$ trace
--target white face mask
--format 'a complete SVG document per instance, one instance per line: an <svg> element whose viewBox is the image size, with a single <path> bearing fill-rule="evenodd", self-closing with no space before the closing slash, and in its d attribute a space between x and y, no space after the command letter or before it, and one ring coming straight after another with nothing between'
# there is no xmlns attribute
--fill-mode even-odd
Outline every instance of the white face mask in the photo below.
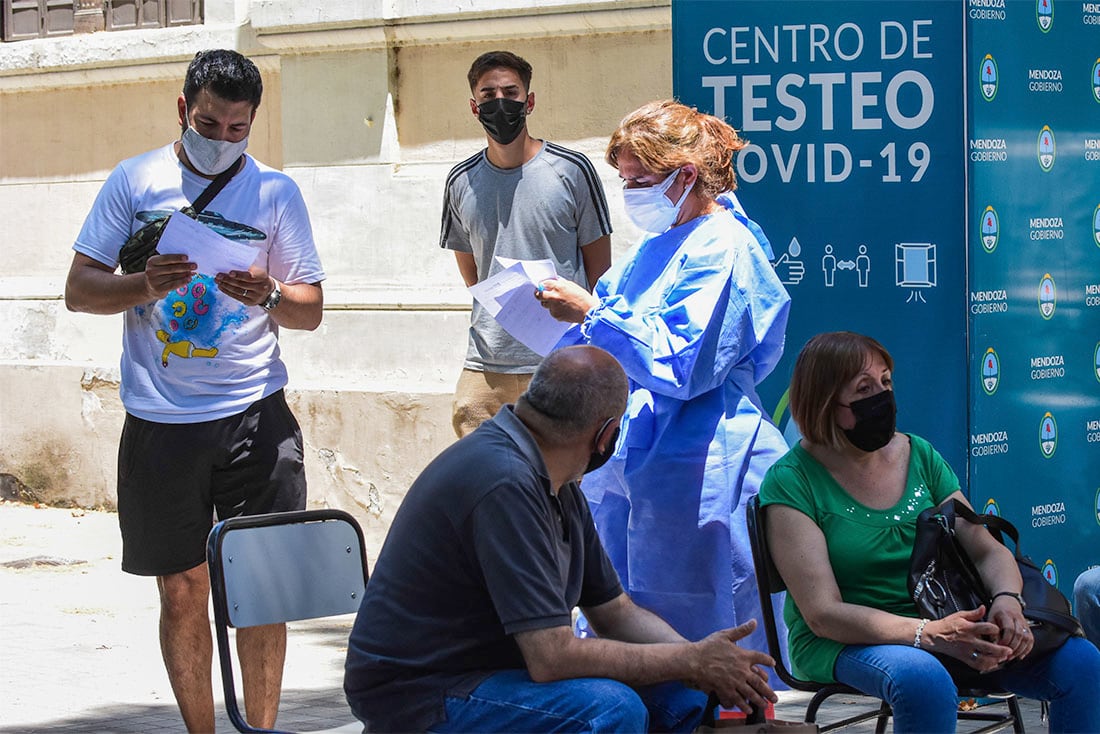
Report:
<svg viewBox="0 0 1100 734"><path fill-rule="evenodd" d="M647 187L624 189L624 201L627 214L635 225L647 232L661 234L673 225L694 183L686 188L678 202L672 203L665 194L672 185L680 171L678 168L659 184Z"/></svg>
<svg viewBox="0 0 1100 734"><path fill-rule="evenodd" d="M204 137L188 125L183 133L181 141L189 161L196 170L205 175L215 175L229 168L245 151L248 141L247 137L238 142L212 140Z"/></svg>

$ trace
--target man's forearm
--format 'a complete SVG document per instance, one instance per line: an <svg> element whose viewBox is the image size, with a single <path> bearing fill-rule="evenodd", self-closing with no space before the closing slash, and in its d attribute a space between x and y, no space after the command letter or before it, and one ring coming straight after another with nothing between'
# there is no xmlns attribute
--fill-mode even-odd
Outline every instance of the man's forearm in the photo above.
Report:
<svg viewBox="0 0 1100 734"><path fill-rule="evenodd" d="M686 640L665 621L653 613L634 604L627 595L623 594L618 597L602 605L584 609L585 616L599 636L603 638L635 643L686 642Z"/></svg>
<svg viewBox="0 0 1100 734"><path fill-rule="evenodd" d="M475 257L470 253L455 251L456 262L461 276L466 287L468 288L479 282L478 277L478 272Z"/></svg>
<svg viewBox="0 0 1100 734"><path fill-rule="evenodd" d="M567 628L562 635L543 635L528 655L528 647L522 644L529 673L537 683L575 678L596 677L613 679L634 687L650 685L670 680L689 680L695 677L694 661L698 658L689 642L642 644L599 638L576 638Z"/></svg>
<svg viewBox="0 0 1100 734"><path fill-rule="evenodd" d="M67 278L65 292L65 302L68 309L72 311L96 314L111 314L120 313L136 306L157 301L173 290L189 283L196 269L196 265L188 260L184 254L154 255L148 259L144 272L128 274L115 274L115 268L76 252Z"/></svg>
<svg viewBox="0 0 1100 734"><path fill-rule="evenodd" d="M531 678L538 682L587 677L607 677L635 687L678 680L717 695L724 706L738 706L747 712L749 704L764 706L768 700L775 700L761 666L774 666L774 661L766 654L739 647L737 642L757 628L753 620L734 628L718 631L697 642L688 642L669 625L654 614L635 605L624 592L610 601L593 607L584 607L584 613L600 638L576 638L569 626L554 627L515 634Z"/></svg>
<svg viewBox="0 0 1100 734"><path fill-rule="evenodd" d="M268 313L281 327L289 329L314 330L320 324L323 312L323 294L320 284L311 284L304 283L291 285L281 284L282 297L278 305Z"/></svg>
<svg viewBox="0 0 1100 734"><path fill-rule="evenodd" d="M144 274L118 275L104 271L86 272L77 279L70 277L65 290L65 302L68 310L76 312L105 315L121 313L135 306L154 301L147 292Z"/></svg>
<svg viewBox="0 0 1100 734"><path fill-rule="evenodd" d="M610 235L605 235L582 247L581 252L586 273L588 290L593 291L600 277L607 271L611 263L611 244Z"/></svg>
<svg viewBox="0 0 1100 734"><path fill-rule="evenodd" d="M622 593L606 603L582 609L599 638L577 639L569 628L553 628L518 634L516 638L523 652L533 679L555 680L574 677L609 677L631 685L647 685L667 680L689 678L699 652L662 619L633 603L627 594Z"/></svg>

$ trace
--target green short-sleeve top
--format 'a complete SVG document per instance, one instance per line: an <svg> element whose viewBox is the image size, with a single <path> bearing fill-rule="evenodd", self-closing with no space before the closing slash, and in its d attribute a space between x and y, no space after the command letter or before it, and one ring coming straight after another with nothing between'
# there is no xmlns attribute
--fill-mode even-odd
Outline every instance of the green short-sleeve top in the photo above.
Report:
<svg viewBox="0 0 1100 734"><path fill-rule="evenodd" d="M856 501L835 480L823 465L798 444L769 469L759 492L761 505L779 504L788 505L810 517L825 535L830 562L843 600L847 603L870 607L904 616L916 617L917 613L906 587L910 557L915 540L917 515L925 509L937 505L960 488L959 480L948 464L928 442L908 433L911 449L905 490L896 506L883 510L873 509ZM833 668L844 644L817 636L808 627L792 598L789 594L784 609L792 671L800 678L821 682L834 682Z"/></svg>

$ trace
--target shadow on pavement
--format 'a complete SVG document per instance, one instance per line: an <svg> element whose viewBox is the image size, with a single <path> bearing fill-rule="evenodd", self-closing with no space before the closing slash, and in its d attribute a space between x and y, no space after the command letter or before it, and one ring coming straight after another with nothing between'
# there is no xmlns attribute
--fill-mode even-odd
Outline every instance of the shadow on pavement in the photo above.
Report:
<svg viewBox="0 0 1100 734"><path fill-rule="evenodd" d="M185 732L184 726L175 703L156 705L112 705L53 720L11 727L0 725L0 734L38 734L45 731L63 731L73 734L148 734L152 732ZM354 720L341 691L317 691L284 689L277 726L293 731L318 730L346 725ZM216 725L219 732L235 732L220 702L216 711Z"/></svg>

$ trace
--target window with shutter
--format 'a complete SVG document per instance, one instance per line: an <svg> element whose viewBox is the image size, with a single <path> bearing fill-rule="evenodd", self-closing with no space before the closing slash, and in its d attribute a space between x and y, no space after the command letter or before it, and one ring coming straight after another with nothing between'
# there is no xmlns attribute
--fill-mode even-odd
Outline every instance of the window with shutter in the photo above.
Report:
<svg viewBox="0 0 1100 734"><path fill-rule="evenodd" d="M0 0L3 12L0 16L0 37L5 41L16 41L34 38L73 34L75 9L79 3L82 12L87 12L89 0ZM101 6L104 18L99 28L112 31L167 27L198 24L203 22L202 0L92 0L91 5L97 9Z"/></svg>
<svg viewBox="0 0 1100 734"><path fill-rule="evenodd" d="M2 36L4 41L11 41L50 36L69 35L73 33L74 0L2 0L3 7L2 24Z"/></svg>

